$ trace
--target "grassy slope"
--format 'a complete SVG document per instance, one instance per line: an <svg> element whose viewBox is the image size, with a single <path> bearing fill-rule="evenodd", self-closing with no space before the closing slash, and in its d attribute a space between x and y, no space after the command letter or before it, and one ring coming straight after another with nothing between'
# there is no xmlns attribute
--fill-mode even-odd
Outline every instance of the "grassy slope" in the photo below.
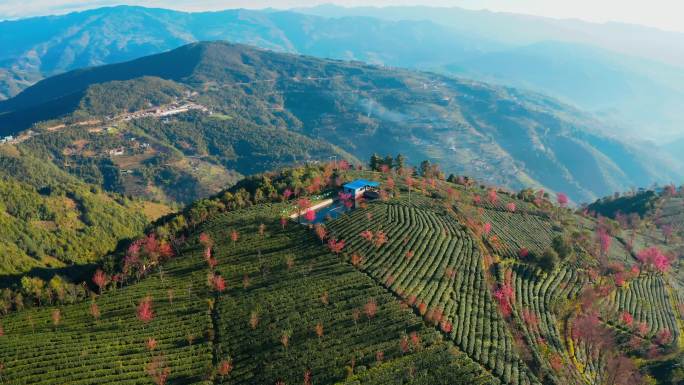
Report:
<svg viewBox="0 0 684 385"><path fill-rule="evenodd" d="M207 291L202 282L201 259L188 257L167 265L163 281L156 275L134 285L106 293L96 300L102 314L99 321L94 321L89 312L89 302L61 307L62 321L58 327L52 327L51 315L54 308L24 311L2 319L6 335L0 347L0 358L6 366L3 376L6 382L14 384L77 384L111 383L130 384L144 383L144 370L150 356L144 344L151 336L158 341L158 351L163 353L173 369L171 380L175 383L200 383L212 364L212 343L205 335L212 325L206 302ZM136 319L136 308L138 301L148 295L153 296L156 318L146 326ZM169 290L173 290L173 302L169 301ZM191 346L188 342L188 336L195 337Z"/></svg>

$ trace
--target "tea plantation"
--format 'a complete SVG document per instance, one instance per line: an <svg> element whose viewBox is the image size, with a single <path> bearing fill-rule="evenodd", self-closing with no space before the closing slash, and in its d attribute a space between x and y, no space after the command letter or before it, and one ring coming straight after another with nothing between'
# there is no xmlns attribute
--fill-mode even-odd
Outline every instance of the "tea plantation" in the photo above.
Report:
<svg viewBox="0 0 684 385"><path fill-rule="evenodd" d="M343 178L361 177L383 181L379 199L357 203L352 210L315 226L286 219L303 201L278 197L257 203L242 198L256 192L227 193L201 202L159 224L141 244L156 242L155 235L175 245L175 257L138 260L140 273L103 286L103 292L71 303L53 300L28 306L5 292L4 303L15 302L0 320L0 384L345 384L619 384L652 383L679 375L673 363L681 356L683 294L674 269L679 263L668 254L631 248L625 240L632 231L649 240L649 228L622 230L612 221L553 206L548 197L532 200L490 188L419 179L417 183L401 175L350 171ZM252 189L268 183L267 177L254 179Z"/></svg>

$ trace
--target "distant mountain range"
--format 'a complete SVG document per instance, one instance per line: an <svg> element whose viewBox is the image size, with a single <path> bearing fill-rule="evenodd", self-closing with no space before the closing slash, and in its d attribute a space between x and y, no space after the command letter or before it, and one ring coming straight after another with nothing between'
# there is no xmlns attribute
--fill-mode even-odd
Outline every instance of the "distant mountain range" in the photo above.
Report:
<svg viewBox="0 0 684 385"><path fill-rule="evenodd" d="M671 154L683 164L684 164L684 137L671 142L664 146Z"/></svg>
<svg viewBox="0 0 684 385"><path fill-rule="evenodd" d="M445 27L429 22L397 22L366 18L331 19L288 12L237 10L203 13L184 13L169 10L122 6L98 9L61 16L43 17L0 23L0 39L3 49L0 53L0 62L7 72L13 74L0 91L10 97L23 87L25 74L52 75L74 69L123 61L169 50L190 42L208 40L224 40L252 45L278 51L402 66L417 66L424 59L424 65L446 64L470 52L486 52L503 45L465 34L454 35Z"/></svg>
<svg viewBox="0 0 684 385"><path fill-rule="evenodd" d="M678 136L684 121L679 109L684 102L684 34L666 32L642 27L617 24L599 24L452 8L401 7L379 8L345 8L329 6L298 10L298 12L233 10L218 12L188 13L159 9L123 6L98 9L61 16L42 17L0 23L0 97L11 97L41 78L77 68L119 62L169 50L193 41L222 40L248 44L277 51L436 71L513 86L526 88L548 94L615 123L603 128L616 135L644 137L662 142Z"/></svg>
<svg viewBox="0 0 684 385"><path fill-rule="evenodd" d="M0 125L23 120L24 129L40 120L39 135L23 144L79 173L112 188L128 184L125 179L114 183L102 175L132 173L141 176L136 185L161 187L173 201L205 196L213 189L201 187L217 180L209 175L222 175L229 184L229 172L248 174L307 159L325 159L334 155L356 162L375 152L385 154L403 153L413 165L426 158L439 163L448 172L473 176L516 189L531 185L569 193L576 200L588 200L636 185L681 178L672 166L637 143L624 142L601 134L602 124L578 110L538 94L432 74L260 50L240 45L217 42L189 44L176 50L127 62L73 71L44 80L0 104ZM177 100L182 93L196 95L191 98L216 113L212 116L188 113L163 119L146 118L116 126L120 136L112 137L76 124L57 131L60 122L70 123L105 119L117 114L105 106L117 105L120 113L133 110L140 100ZM127 136L143 137L157 149L154 157L123 161L106 155L109 149L125 146ZM196 191L182 190L193 172L186 166L191 158L202 161L208 176L195 180ZM127 194L140 189L122 189Z"/></svg>
<svg viewBox="0 0 684 385"><path fill-rule="evenodd" d="M577 19L559 19L530 15L484 10L475 10L453 7L411 6L364 7L345 7L328 4L312 7L292 9L297 12L324 17L371 17L388 21L428 21L495 41L517 46L529 45L542 41L556 41L590 45L632 56L648 58L676 66L684 66L684 33L631 24L614 22L600 23L589 22Z"/></svg>

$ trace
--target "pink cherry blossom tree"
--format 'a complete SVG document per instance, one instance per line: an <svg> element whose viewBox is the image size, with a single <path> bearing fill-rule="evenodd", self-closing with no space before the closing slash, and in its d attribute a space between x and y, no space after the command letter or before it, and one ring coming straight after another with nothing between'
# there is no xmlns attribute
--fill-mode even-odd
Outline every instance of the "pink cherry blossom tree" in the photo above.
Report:
<svg viewBox="0 0 684 385"><path fill-rule="evenodd" d="M153 310L152 297L150 296L145 296L140 302L137 308L136 315L139 320L145 324L149 323L154 319L155 315Z"/></svg>
<svg viewBox="0 0 684 385"><path fill-rule="evenodd" d="M337 255L341 252L345 245L345 241L343 240L338 240L334 238L330 238L328 241L328 247L331 251L333 253Z"/></svg>
<svg viewBox="0 0 684 385"><path fill-rule="evenodd" d="M557 202L560 207L565 208L569 202L568 196L564 193L562 192L560 192L556 194L556 198Z"/></svg>
<svg viewBox="0 0 684 385"><path fill-rule="evenodd" d="M489 236L492 230L492 225L490 222L486 222L483 226L483 231L486 236Z"/></svg>
<svg viewBox="0 0 684 385"><path fill-rule="evenodd" d="M642 250L637 254L637 258L642 265L647 268L651 268L662 273L669 271L671 267L671 263L670 258L666 255L656 246L653 246Z"/></svg>
<svg viewBox="0 0 684 385"><path fill-rule="evenodd" d="M100 294L102 294L102 291L109 281L109 276L100 269L97 269L95 273L92 278L93 283L98 287L99 293Z"/></svg>
<svg viewBox="0 0 684 385"><path fill-rule="evenodd" d="M314 210L308 208L305 214L305 220L309 222L314 222L316 218L316 214Z"/></svg>

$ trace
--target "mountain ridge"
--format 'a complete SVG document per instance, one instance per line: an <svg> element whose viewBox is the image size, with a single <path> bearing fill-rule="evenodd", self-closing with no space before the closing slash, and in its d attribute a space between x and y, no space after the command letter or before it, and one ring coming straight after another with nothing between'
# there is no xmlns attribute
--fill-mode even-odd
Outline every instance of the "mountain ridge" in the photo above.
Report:
<svg viewBox="0 0 684 385"><path fill-rule="evenodd" d="M613 130L613 134L621 134L628 128L631 135L642 135L647 128L650 138L662 143L667 141L683 123L677 107L684 101L684 79L655 56L633 51L640 57L647 57L651 62L636 61L624 50L616 53L605 47L598 49L591 39L579 41L545 32L557 24L537 21L529 37L513 38L511 32L501 33L503 26L519 22L499 15L495 22L483 22L481 18L457 16L458 23L447 23L448 8L441 19L430 13L421 18L420 8L412 14L407 13L411 8L396 8L402 17L392 18L374 14L364 15L361 7L347 17L322 16L285 11L228 10L215 12L193 13L151 8L122 6L92 10L45 19L44 32L34 36L25 32L42 22L40 18L0 23L0 42L7 47L0 59L0 97L10 97L41 78L78 68L124 61L173 49L193 41L228 40L278 51L425 70L437 70L510 85L527 86L563 99L617 123L620 128ZM542 60L521 63L520 71L512 71L500 65L502 61L519 61L520 52L534 47L537 42L557 40L554 50L541 49L531 52ZM576 57L578 53L561 49L567 42L601 50L602 57ZM586 81L585 64L592 66L590 71L598 81ZM493 76L486 68L494 69L506 76ZM592 100L601 102L595 105L585 97L589 88ZM652 107L645 109L633 108L644 102ZM584 33L581 25L572 36ZM593 36L598 32L589 29L586 34ZM636 83L629 81L632 77L642 79ZM539 70L526 70L527 64ZM627 47L645 46L641 42ZM121 26L130 32L122 35ZM526 29L521 26L506 31ZM663 100L659 105L651 100ZM584 90L579 84L590 86ZM538 78L540 72L547 77Z"/></svg>
<svg viewBox="0 0 684 385"><path fill-rule="evenodd" d="M416 162L421 159L437 160L447 171L477 176L491 183L504 184L516 189L531 185L545 186L553 190L567 191L581 201L629 187L624 182L638 184L642 179L664 181L675 176L658 175L667 170L642 161L645 153L634 146L602 134L600 123L572 108L538 94L434 74L276 52L223 42L204 42L190 44L175 50L123 63L75 71L44 80L12 99L0 103L1 111L35 109L47 99L81 91L89 84L114 80L130 80L140 76L158 76L183 85L198 93L196 100L213 111L330 143L359 158L366 158L373 152L393 152L400 150ZM182 126L190 122L181 119L175 121ZM578 154L588 161L578 162ZM153 129L147 122L143 130Z"/></svg>
<svg viewBox="0 0 684 385"><path fill-rule="evenodd" d="M373 17L385 20L429 20L438 24L448 25L472 31L495 39L502 39L510 43L525 45L544 39L585 43L589 43L614 51L625 53L634 52L634 44L638 45L640 57L657 57L661 60L681 67L684 63L684 50L674 42L684 40L684 32L665 30L654 27L630 23L614 22L599 23L573 18L562 19L509 12L492 11L485 9L469 9L456 6L450 7L428 6L395 6L347 7L329 4L310 7L301 7L293 9L302 13L326 17L355 16ZM670 46L678 46L673 52L662 49Z"/></svg>

